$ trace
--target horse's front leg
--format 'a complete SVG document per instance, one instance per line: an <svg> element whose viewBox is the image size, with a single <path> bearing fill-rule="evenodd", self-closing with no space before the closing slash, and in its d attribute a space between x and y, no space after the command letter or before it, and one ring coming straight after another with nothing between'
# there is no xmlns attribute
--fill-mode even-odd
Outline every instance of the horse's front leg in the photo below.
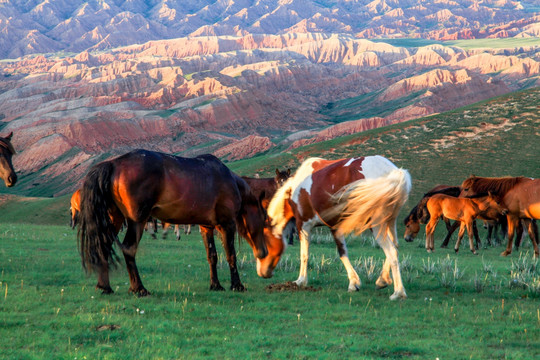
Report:
<svg viewBox="0 0 540 360"><path fill-rule="evenodd" d="M218 226L217 228L221 235L221 240L225 250L226 255L230 270L231 280L231 290L236 291L244 291L246 290L243 284L241 283L237 267L236 260L236 253L234 245L234 239L236 231L236 226L234 222Z"/></svg>
<svg viewBox="0 0 540 360"><path fill-rule="evenodd" d="M207 227L201 225L200 230L206 250L207 254L207 259L209 264L210 270L210 290L217 291L221 291L225 290L221 285L218 279L217 272L217 264L218 260L217 253L214 240L214 227Z"/></svg>
<svg viewBox="0 0 540 360"><path fill-rule="evenodd" d="M460 227L458 235L458 238L454 249L457 254L459 251L460 244L464 234L465 230L465 226L464 222L460 222Z"/></svg>
<svg viewBox="0 0 540 360"><path fill-rule="evenodd" d="M345 238L342 234L338 234L334 231L331 232L333 236L337 247L338 253L342 262L346 269L349 281L348 292L357 291L361 286L361 282L359 276L350 262L348 255L347 244L346 246Z"/></svg>
<svg viewBox="0 0 540 360"><path fill-rule="evenodd" d="M518 222L519 222L519 219L513 219L515 218L507 214L507 225L508 235L507 246L505 250L499 255L503 256L507 256L511 254L513 241L514 231Z"/></svg>
<svg viewBox="0 0 540 360"><path fill-rule="evenodd" d="M377 237L377 241L386 255L385 264L388 263L392 271L392 276L394 284L394 293L390 296L390 300L406 299L407 297L402 281L399 265L397 248L391 237L387 235L391 232L393 237L397 238L397 234L395 232L395 227L390 227L380 232L378 227L374 227L373 230ZM384 264L383 266L383 272L384 270Z"/></svg>
<svg viewBox="0 0 540 360"><path fill-rule="evenodd" d="M130 280L130 285L129 292L135 293L139 296L145 296L150 295L150 292L144 287L140 278L136 264L135 258L138 246L139 243L144 231L144 222L138 223L133 221L129 221L125 237L121 246Z"/></svg>
<svg viewBox="0 0 540 360"><path fill-rule="evenodd" d="M308 284L307 269L308 262L309 256L309 252L310 232L313 226L309 226L305 223L298 227L298 221L297 223L298 233L299 237L300 247L300 267L299 276L295 283L299 286L305 286Z"/></svg>

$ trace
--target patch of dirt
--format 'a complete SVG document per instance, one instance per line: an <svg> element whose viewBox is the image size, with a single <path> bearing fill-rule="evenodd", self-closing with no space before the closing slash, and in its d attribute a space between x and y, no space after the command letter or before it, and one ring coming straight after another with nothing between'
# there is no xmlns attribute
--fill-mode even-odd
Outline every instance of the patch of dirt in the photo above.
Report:
<svg viewBox="0 0 540 360"><path fill-rule="evenodd" d="M317 288L310 286L298 286L295 282L289 281L284 283L278 284L273 284L269 285L265 288L267 292L274 292L295 291L307 291L314 292L322 290L320 289L322 288Z"/></svg>

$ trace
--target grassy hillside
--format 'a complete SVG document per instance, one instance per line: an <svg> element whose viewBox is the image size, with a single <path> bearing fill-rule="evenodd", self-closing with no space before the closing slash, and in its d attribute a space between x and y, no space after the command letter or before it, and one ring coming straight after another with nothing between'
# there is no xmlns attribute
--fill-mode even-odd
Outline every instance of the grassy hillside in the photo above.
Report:
<svg viewBox="0 0 540 360"><path fill-rule="evenodd" d="M241 174L252 174L256 172L271 175L275 168L296 167L306 158L312 156L320 156L329 159L379 154L388 157L397 165L409 170L413 178L413 200L436 184L459 184L472 173L478 176L519 176L540 177L540 87L496 98L449 112L335 139L276 154L269 154L251 159L228 164L235 171Z"/></svg>

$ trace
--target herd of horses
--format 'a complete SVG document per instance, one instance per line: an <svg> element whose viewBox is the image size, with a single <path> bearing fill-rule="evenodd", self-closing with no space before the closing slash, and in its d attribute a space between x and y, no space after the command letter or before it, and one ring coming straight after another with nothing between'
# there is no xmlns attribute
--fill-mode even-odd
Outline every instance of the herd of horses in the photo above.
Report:
<svg viewBox="0 0 540 360"><path fill-rule="evenodd" d="M121 156L94 165L84 179L82 187L72 195L72 226L78 226L78 245L84 270L97 272L97 288L104 293L112 293L108 271L120 261L115 246L119 249L124 258L130 280L129 291L141 296L149 295L141 280L135 259L139 243L149 219L156 219L165 224L198 224L206 250L210 271L210 290L223 290L217 275L218 258L214 238L215 231L219 233L229 266L232 290L245 291L238 272L234 239L237 232L250 245L257 263L257 274L264 278L271 278L287 246L286 228L296 227L300 244L300 271L296 284L304 287L308 282L307 272L311 231L315 226L325 226L330 229L349 280L349 291L358 290L362 283L349 259L345 236L370 230L386 256L376 287L382 288L394 284L393 300L407 297L401 278L398 256L397 218L411 191L411 175L382 156L371 156L334 160L311 158L304 161L294 173L276 170L275 177L262 179L238 176L212 154L187 158L146 150L135 150ZM427 192L405 219L405 241L412 241L420 229L420 224L426 224L426 251L434 251L434 231L440 219L445 221L449 233L442 244L446 246L452 232L460 228L455 250L459 251L459 243L467 229L471 251L475 254L479 241L475 226L475 219L482 219L491 225L506 223L508 244L503 256L511 253L514 233L522 224L526 227L538 258L536 219L540 219L540 180L521 177L487 178L470 176L459 186L439 186ZM10 160L15 152L10 141L13 134L0 139L0 176L8 187L18 180ZM124 240L120 241L117 234L125 227ZM477 245L472 244L476 235Z"/></svg>

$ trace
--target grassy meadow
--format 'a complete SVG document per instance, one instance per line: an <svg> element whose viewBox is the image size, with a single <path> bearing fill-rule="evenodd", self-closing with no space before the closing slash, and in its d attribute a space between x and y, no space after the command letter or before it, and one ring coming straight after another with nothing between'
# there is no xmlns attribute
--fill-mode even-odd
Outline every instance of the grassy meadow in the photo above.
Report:
<svg viewBox="0 0 540 360"><path fill-rule="evenodd" d="M141 298L128 294L129 282L125 266L120 265L110 278L115 294L104 296L95 290L95 275L84 275L77 250L76 231L67 226L69 197L53 198L24 198L2 195L0 212L0 357L8 359L283 359L531 359L540 357L540 266L532 257L530 241L524 240L522 248L506 258L499 257L503 244L481 249L478 256L471 255L464 240L459 254L438 247L444 236L442 224L436 232L436 252L430 255L423 249L424 233L413 243L400 242L400 261L408 300L392 302L388 299L394 288L376 290L374 284L385 256L368 235L348 239L350 258L364 285L355 293L347 293L348 280L333 243L326 230L317 230L310 248L309 272L310 288L303 291L270 292L266 286L297 279L299 264L299 243L288 248L272 279L258 279L252 252L244 241L237 246L240 276L248 290L244 293L209 291L209 274L204 247L197 231L177 241L172 237L155 240L145 233L140 245L137 260L142 279L152 296ZM413 190L400 220L425 192L438 183L458 184L471 173L480 176L522 175L540 178L540 110L540 88L490 100L451 112L291 150L271 152L255 158L227 164L239 174L272 174L275 168L295 167L308 156L339 157L381 154L410 171L413 178ZM219 244L220 258L219 274L222 285L228 289L231 278ZM399 223L398 234L403 235L403 225Z"/></svg>

